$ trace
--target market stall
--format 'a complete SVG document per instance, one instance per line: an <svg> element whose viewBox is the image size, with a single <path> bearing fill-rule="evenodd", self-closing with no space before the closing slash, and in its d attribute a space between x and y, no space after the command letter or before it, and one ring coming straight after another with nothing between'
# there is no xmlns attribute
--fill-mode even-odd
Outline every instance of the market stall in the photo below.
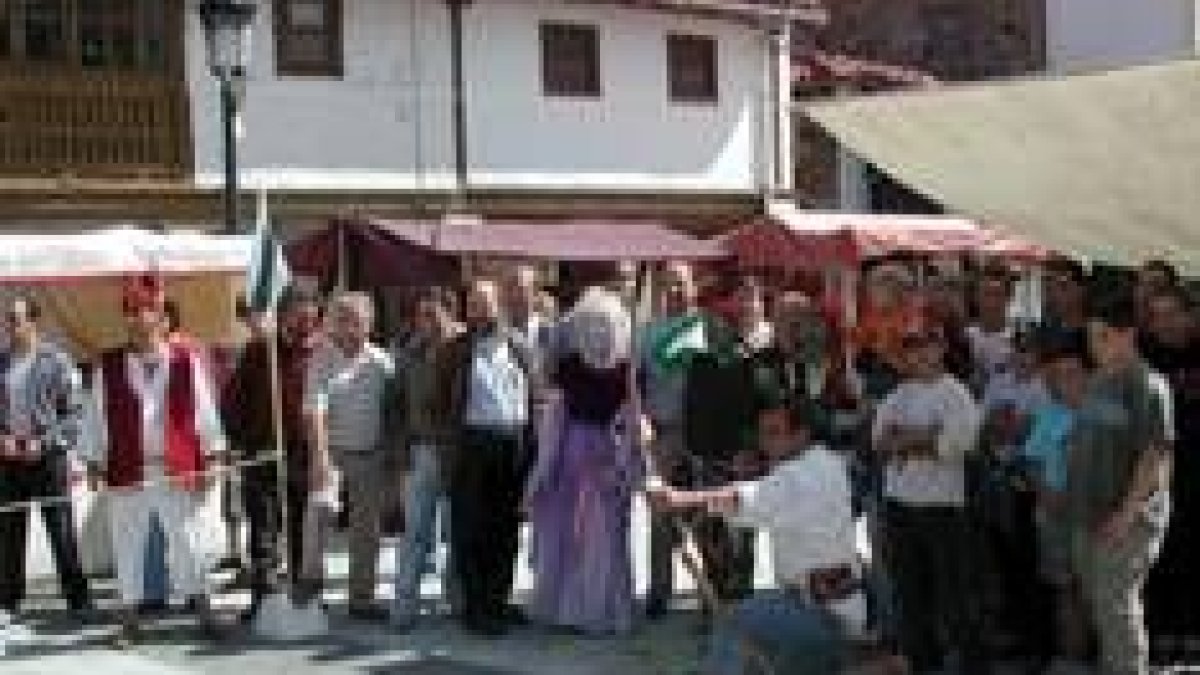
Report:
<svg viewBox="0 0 1200 675"><path fill-rule="evenodd" d="M1045 257L1047 250L1035 244L985 228L970 220L952 217L818 212L789 210L743 227L725 238L724 244L742 269L806 269L821 270L833 267L856 267L869 260L899 254L936 258L966 255L977 257L995 257L1013 261L1028 262Z"/></svg>
<svg viewBox="0 0 1200 675"><path fill-rule="evenodd" d="M182 326L189 335L207 344L217 344L232 338L235 314L235 298L250 260L251 240L245 237L220 237L188 233L161 234L131 229L118 229L102 232L60 235L0 235L0 300L18 294L31 296L43 307L43 323L48 339L71 351L82 365L124 339L120 297L122 282L131 275L153 273L165 276L169 297L178 306ZM81 472L74 475L75 515L80 531L85 569L94 574L108 570L111 563L108 527L102 498L87 491ZM35 512L30 535L27 574L32 578L52 577L54 569L40 515Z"/></svg>
<svg viewBox="0 0 1200 675"><path fill-rule="evenodd" d="M684 259L703 260L723 258L728 254L716 240L699 240L672 227L669 223L648 219L612 218L608 219L486 218L470 216L451 216L446 218L393 220L370 218L334 220L324 229L287 245L287 255L291 268L298 273L329 280L346 279L352 286L371 287L441 283L458 278L465 260L487 258L573 262L594 262Z"/></svg>

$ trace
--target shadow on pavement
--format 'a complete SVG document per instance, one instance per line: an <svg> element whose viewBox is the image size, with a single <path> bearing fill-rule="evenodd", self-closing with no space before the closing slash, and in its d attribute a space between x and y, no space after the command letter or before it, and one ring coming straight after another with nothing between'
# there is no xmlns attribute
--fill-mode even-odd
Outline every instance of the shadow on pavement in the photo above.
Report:
<svg viewBox="0 0 1200 675"><path fill-rule="evenodd" d="M433 658L416 661L405 661L374 665L362 669L363 675L518 675L521 671L498 668L458 662L443 658Z"/></svg>

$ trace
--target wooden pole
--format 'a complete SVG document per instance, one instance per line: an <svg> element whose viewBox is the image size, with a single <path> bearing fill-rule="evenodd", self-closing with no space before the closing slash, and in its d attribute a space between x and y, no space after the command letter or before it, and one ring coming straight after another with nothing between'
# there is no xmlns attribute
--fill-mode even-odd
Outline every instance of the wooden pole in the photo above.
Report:
<svg viewBox="0 0 1200 675"><path fill-rule="evenodd" d="M277 478L277 486L280 502L280 531L277 546L290 579L295 580L300 571L290 569L290 518L294 516L289 510L289 482L283 421L282 390L279 364L279 349L280 327L274 312L271 320L273 324L268 336L268 361L270 376L272 427L273 425L276 460L278 465Z"/></svg>

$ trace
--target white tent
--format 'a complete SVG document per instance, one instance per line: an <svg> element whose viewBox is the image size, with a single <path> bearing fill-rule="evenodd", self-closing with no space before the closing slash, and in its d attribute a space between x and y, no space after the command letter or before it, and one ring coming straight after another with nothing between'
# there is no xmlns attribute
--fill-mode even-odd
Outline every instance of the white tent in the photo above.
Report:
<svg viewBox="0 0 1200 675"><path fill-rule="evenodd" d="M1200 273L1200 193L1200 131L1195 118L1200 105L1200 59L1102 73L945 87L817 105L803 110L849 150L929 198L997 230L1084 257L1134 263L1154 256L1168 259Z"/></svg>
<svg viewBox="0 0 1200 675"><path fill-rule="evenodd" d="M186 330L201 340L218 340L229 336L233 323L234 295L250 262L252 243L251 237L213 236L195 233L155 233L130 228L78 234L24 234L0 235L0 298L19 293L34 295L43 306L47 330L83 360L122 337L119 297L121 281L131 275L153 272L166 276L168 295L179 304ZM94 573L110 569L111 559L106 513L101 501L77 482L75 516L81 532L81 545L86 569ZM34 513L27 572L30 578L54 577L54 568L39 514ZM215 510L218 497L211 495L207 509Z"/></svg>

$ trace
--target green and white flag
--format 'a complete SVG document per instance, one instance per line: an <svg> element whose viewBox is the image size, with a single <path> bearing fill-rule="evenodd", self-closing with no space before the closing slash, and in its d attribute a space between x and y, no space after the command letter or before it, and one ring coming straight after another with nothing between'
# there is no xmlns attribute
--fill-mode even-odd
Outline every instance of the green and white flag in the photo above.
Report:
<svg viewBox="0 0 1200 675"><path fill-rule="evenodd" d="M268 313L276 310L284 292L290 283L290 274L282 248L274 237L273 228L267 213L265 195L260 195L257 223L251 262L247 274L245 296L248 309L256 313Z"/></svg>
<svg viewBox="0 0 1200 675"><path fill-rule="evenodd" d="M708 351L710 346L709 342L707 321L703 315L695 314L681 317L662 325L650 336L649 345L652 364L657 370L666 371L685 367L694 355Z"/></svg>

